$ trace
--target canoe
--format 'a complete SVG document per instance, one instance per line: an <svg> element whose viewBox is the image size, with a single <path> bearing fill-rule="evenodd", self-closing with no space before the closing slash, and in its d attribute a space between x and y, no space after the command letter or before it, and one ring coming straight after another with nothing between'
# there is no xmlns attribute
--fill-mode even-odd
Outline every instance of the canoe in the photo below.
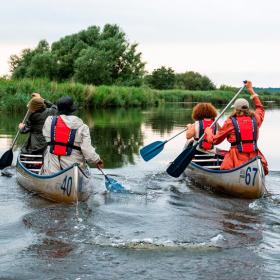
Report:
<svg viewBox="0 0 280 280"><path fill-rule="evenodd" d="M41 155L37 155L19 154L17 161L16 172L17 182L24 188L29 191L35 193L44 198L55 202L72 203L79 201L86 201L92 193L92 188L89 184L90 180L89 172L81 169L77 163L67 168L51 175L40 175L43 159Z"/></svg>
<svg viewBox="0 0 280 280"><path fill-rule="evenodd" d="M236 168L228 170L220 170L220 166L223 160L223 155L211 154L199 152L194 158L184 172L187 177L196 185L217 192L240 198L256 199L262 197L266 191L265 184L265 176L260 157L255 157L244 164Z"/></svg>

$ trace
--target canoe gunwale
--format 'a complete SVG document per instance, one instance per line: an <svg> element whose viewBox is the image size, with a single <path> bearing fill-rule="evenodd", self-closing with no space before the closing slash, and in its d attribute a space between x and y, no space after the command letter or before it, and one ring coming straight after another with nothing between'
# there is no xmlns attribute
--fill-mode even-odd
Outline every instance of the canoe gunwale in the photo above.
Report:
<svg viewBox="0 0 280 280"><path fill-rule="evenodd" d="M55 173L48 175L40 175L33 172L28 169L21 161L20 154L17 159L17 183L25 189L32 193L35 193L44 198L51 201L61 203L76 203L79 201L85 201L89 198L92 193L92 187L90 184L90 173L83 170L77 162L68 167Z"/></svg>
<svg viewBox="0 0 280 280"><path fill-rule="evenodd" d="M215 170L207 168L204 167L192 162L189 164L191 165L195 168L197 168L206 172L220 174L230 173L238 170L241 169L247 165L261 158L260 156L257 156L255 157L241 165L235 168L230 169L226 170Z"/></svg>
<svg viewBox="0 0 280 280"><path fill-rule="evenodd" d="M81 172L86 178L90 178L89 177L82 169L78 163L74 163L74 164L58 172L48 175L40 175L32 172L21 163L20 159L20 155L19 154L17 161L17 165L19 165L25 172L34 177L42 179L47 179L54 178L68 171L76 166L78 167L78 168Z"/></svg>
<svg viewBox="0 0 280 280"><path fill-rule="evenodd" d="M214 192L221 193L231 196L241 198L254 199L262 197L266 191L265 184L265 177L261 161L261 157L257 156L246 162L242 165L232 169L226 170L214 170L206 168L195 163L191 163L186 169L184 173L194 184L201 187L206 190L209 189ZM259 170L257 177L252 177L251 171L249 171L249 181L244 180L247 178L247 170L250 170L249 167L253 168L252 170ZM256 178L256 182L255 179L250 179L252 178Z"/></svg>

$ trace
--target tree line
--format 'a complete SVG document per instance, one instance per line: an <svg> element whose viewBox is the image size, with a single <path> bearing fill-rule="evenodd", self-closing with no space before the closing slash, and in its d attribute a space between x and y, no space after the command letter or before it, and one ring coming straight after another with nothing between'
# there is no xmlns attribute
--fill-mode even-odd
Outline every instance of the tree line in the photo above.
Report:
<svg viewBox="0 0 280 280"><path fill-rule="evenodd" d="M35 78L46 78L51 81L73 81L86 84L103 85L138 86L146 85L155 89L172 89L203 90L211 90L215 89L215 85L208 77L192 71L188 71L184 73L176 73L172 68L163 66L153 71L150 74L145 71L145 62L143 62L141 52L137 51L137 43L130 44L125 34L118 25L106 24L102 29L97 26L91 26L86 29L74 34L69 35L62 38L50 45L46 40L41 40L34 49L25 49L18 55L12 55L9 62L12 75L12 79Z"/></svg>

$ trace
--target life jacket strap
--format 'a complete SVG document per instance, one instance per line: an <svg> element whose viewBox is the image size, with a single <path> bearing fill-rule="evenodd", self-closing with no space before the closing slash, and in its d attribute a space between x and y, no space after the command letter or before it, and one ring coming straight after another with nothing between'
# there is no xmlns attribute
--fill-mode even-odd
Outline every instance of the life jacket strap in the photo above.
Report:
<svg viewBox="0 0 280 280"><path fill-rule="evenodd" d="M241 144L244 143L255 143L255 141L253 140L244 140L240 142ZM235 146L239 144L239 143L235 141L236 142L229 143L232 145L230 146Z"/></svg>
<svg viewBox="0 0 280 280"><path fill-rule="evenodd" d="M58 118L57 116L53 116L51 124L51 142L49 143L53 143L53 141L55 138L55 129L57 122ZM54 151L54 145L50 145L50 153L52 153L53 155Z"/></svg>
<svg viewBox="0 0 280 280"><path fill-rule="evenodd" d="M52 146L56 145L63 146L68 148L77 150L81 151L81 148L78 146L71 144L68 143L68 144L60 142L52 141L51 142L47 142L48 145L52 147Z"/></svg>

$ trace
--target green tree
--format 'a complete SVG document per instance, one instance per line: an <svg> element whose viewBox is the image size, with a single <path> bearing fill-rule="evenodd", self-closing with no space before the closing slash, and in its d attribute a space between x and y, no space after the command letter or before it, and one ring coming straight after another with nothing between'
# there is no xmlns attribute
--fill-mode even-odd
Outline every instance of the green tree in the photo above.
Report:
<svg viewBox="0 0 280 280"><path fill-rule="evenodd" d="M85 42L87 37L86 31L82 31L81 34L75 34L67 36L52 44L52 53L57 63L57 73L56 80L62 81L64 80L68 80L72 78L74 74L74 67L75 61L79 56L81 51L87 48L89 45Z"/></svg>
<svg viewBox="0 0 280 280"><path fill-rule="evenodd" d="M9 63L10 65L10 70L12 73L12 78L18 79L26 77L44 77L51 78L52 74L49 73L54 73L55 69L55 62L51 55L50 50L49 43L45 40L41 40L38 44L36 48L32 50L30 49L24 49L19 56L15 55L11 55Z"/></svg>
<svg viewBox="0 0 280 280"><path fill-rule="evenodd" d="M10 59L10 67L13 78L34 77L46 77L50 79L60 81L74 79L84 83L101 84L140 85L143 78L145 65L141 60L141 53L137 51L137 44L131 44L127 41L125 33L116 25L106 24L102 30L96 26L92 26L75 34L69 35L62 38L58 41L53 43L51 49L46 41L40 41L38 45L34 50L28 49L24 50L20 56L13 55Z"/></svg>
<svg viewBox="0 0 280 280"><path fill-rule="evenodd" d="M40 53L37 54L32 57L31 61L26 73L26 76L31 78L35 77L52 79L55 77L56 73L57 65L55 59L51 53L51 52L47 51L46 52Z"/></svg>
<svg viewBox="0 0 280 280"><path fill-rule="evenodd" d="M222 84L219 88L221 90L229 91L233 91L234 92L238 90L238 88L236 87L226 85Z"/></svg>
<svg viewBox="0 0 280 280"><path fill-rule="evenodd" d="M110 54L104 50L100 50L95 48L87 48L81 52L81 54L75 62L75 74L74 79L82 83L91 83L97 85L104 84L108 84L108 85L112 83L112 67L111 63ZM104 57L107 57L108 60L105 60Z"/></svg>
<svg viewBox="0 0 280 280"><path fill-rule="evenodd" d="M163 66L159 68L154 70L152 73L152 74L147 76L147 81L149 85L153 88L158 89L170 89L174 88L175 83L175 79L176 77L173 69L169 67L169 69Z"/></svg>
<svg viewBox="0 0 280 280"><path fill-rule="evenodd" d="M100 34L99 38L94 47L89 47L86 49L82 50L74 65L74 79L84 83L92 83L96 85L103 84L139 85L141 84L144 71L144 64L141 60L141 53L137 53L137 44L130 45L126 40L125 35L119 28L117 25L105 25L103 30Z"/></svg>
<svg viewBox="0 0 280 280"><path fill-rule="evenodd" d="M188 72L177 74L176 75L176 87L179 88L189 90L214 90L215 86L211 80L206 76L204 76L199 73L191 71L186 71Z"/></svg>

